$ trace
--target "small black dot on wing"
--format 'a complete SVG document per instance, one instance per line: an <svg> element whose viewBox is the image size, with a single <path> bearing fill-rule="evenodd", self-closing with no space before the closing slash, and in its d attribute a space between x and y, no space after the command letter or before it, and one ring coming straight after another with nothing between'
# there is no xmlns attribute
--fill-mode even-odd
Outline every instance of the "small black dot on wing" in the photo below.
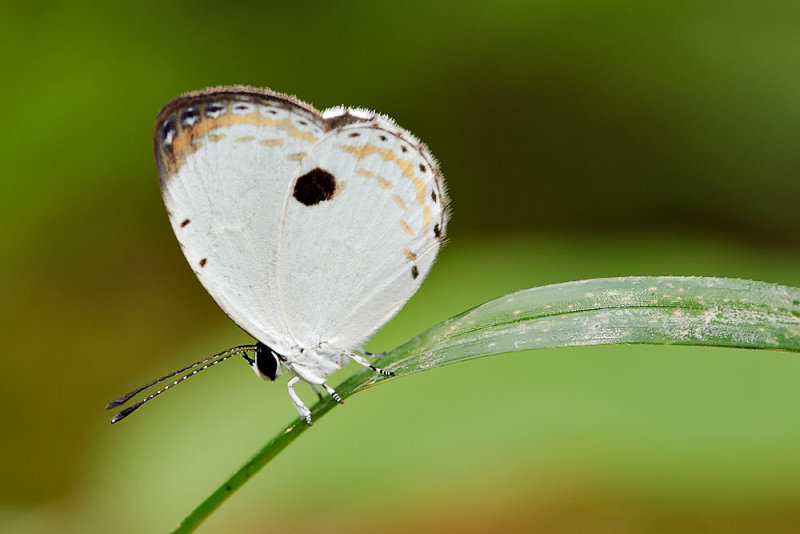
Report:
<svg viewBox="0 0 800 534"><path fill-rule="evenodd" d="M419 276L419 271L417 266L415 264L413 267L412 265L411 272L412 278L415 279Z"/></svg>
<svg viewBox="0 0 800 534"><path fill-rule="evenodd" d="M168 117L163 123L161 129L161 135L160 142L164 145L171 147L172 143L174 139L177 134L176 118L174 114Z"/></svg>
<svg viewBox="0 0 800 534"><path fill-rule="evenodd" d="M190 107L182 111L181 116L181 127L190 127L196 123L200 118L200 110L194 107Z"/></svg>
<svg viewBox="0 0 800 534"><path fill-rule="evenodd" d="M216 103L210 103L205 106L205 115L210 118L214 118L218 117L224 113L226 108L224 104L215 102Z"/></svg>

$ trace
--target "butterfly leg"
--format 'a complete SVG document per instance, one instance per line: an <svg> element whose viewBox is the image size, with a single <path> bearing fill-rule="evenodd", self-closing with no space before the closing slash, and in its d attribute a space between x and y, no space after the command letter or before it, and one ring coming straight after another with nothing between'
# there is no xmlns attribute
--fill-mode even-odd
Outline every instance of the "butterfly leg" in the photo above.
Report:
<svg viewBox="0 0 800 534"><path fill-rule="evenodd" d="M295 391L294 386L300 379L297 375L288 381L288 389L289 395L296 409L301 417L305 419L308 425L312 426L311 416L311 412L305 405Z"/></svg>
<svg viewBox="0 0 800 534"><path fill-rule="evenodd" d="M343 400L339 394L331 387L327 384L326 383L322 383L323 388L327 391L336 402L340 404L343 404Z"/></svg>
<svg viewBox="0 0 800 534"><path fill-rule="evenodd" d="M347 356L360 365L368 368L379 374L387 376L393 376L396 374L392 371L387 371L383 369L374 366L365 358L356 354L350 353L348 351Z"/></svg>

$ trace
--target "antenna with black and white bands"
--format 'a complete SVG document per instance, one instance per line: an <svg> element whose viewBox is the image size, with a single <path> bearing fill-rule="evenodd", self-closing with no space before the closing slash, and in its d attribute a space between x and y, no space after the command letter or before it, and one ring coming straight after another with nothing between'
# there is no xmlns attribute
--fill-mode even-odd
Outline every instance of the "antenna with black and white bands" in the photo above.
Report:
<svg viewBox="0 0 800 534"><path fill-rule="evenodd" d="M122 410L112 417L111 424L115 423L123 419L132 413L148 401L179 384L194 375L234 356L240 355L263 378L274 380L274 374L270 377L259 371L257 365L258 353L269 348L260 343L255 345L246 345L234 347L200 360L150 382L114 400L107 404L106 410L116 408L128 402L132 397L145 390L175 376L190 370L193 370L138 401L134 404ZM248 351L254 353L253 360L247 355Z"/></svg>

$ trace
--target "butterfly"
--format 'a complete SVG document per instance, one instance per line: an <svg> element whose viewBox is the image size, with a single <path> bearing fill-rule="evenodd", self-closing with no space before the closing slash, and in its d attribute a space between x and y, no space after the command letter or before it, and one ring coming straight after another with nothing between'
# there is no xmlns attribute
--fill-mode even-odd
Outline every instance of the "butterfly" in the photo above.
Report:
<svg viewBox="0 0 800 534"><path fill-rule="evenodd" d="M310 425L312 415L293 388L300 380L325 389L337 402L343 401L325 379L351 360L381 374L393 374L373 366L362 348L364 342L401 309L427 276L443 243L448 217L448 200L439 166L423 143L386 116L360 108L335 107L321 112L293 97L266 89L238 86L213 88L184 95L165 105L156 117L154 148L162 194L173 231L193 272L224 313L258 342L229 349L166 375L108 404L107 409L118 407L143 390L175 376L187 373L115 415L111 423L121 420L149 400L196 373L236 355L243 357L259 377L273 381L282 373L289 373L288 393L299 415Z"/></svg>

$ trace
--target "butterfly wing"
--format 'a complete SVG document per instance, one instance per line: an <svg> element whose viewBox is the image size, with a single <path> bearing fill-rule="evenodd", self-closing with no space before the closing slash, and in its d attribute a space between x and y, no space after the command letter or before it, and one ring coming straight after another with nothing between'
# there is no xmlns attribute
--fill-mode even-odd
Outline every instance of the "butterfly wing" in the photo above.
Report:
<svg viewBox="0 0 800 534"><path fill-rule="evenodd" d="M295 172L283 211L278 258L278 276L286 325L300 345L310 347L325 341L332 348L355 349L394 315L417 290L433 264L442 242L447 216L443 179L434 160L421 143L384 116L367 116L359 110L360 119L333 130L310 149ZM338 121L334 118L328 121L333 128Z"/></svg>
<svg viewBox="0 0 800 534"><path fill-rule="evenodd" d="M256 89L235 87L213 89L186 95L165 106L158 116L154 145L163 196L171 224L188 262L200 281L222 309L245 331L280 352L293 343L287 338L288 328L281 310L277 273L278 239L285 200L303 155L326 133L327 125L316 110L285 95Z"/></svg>

